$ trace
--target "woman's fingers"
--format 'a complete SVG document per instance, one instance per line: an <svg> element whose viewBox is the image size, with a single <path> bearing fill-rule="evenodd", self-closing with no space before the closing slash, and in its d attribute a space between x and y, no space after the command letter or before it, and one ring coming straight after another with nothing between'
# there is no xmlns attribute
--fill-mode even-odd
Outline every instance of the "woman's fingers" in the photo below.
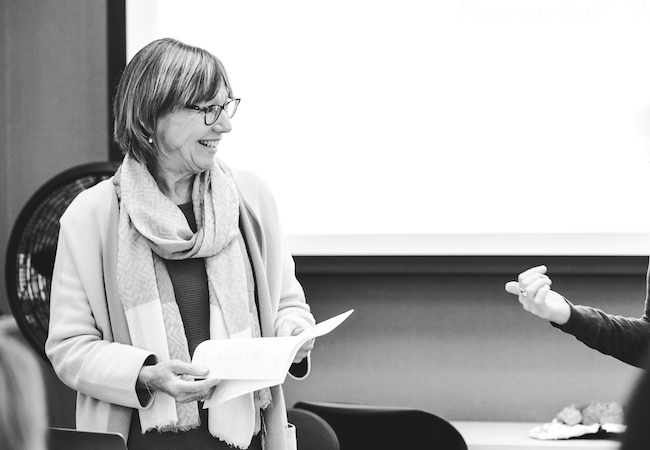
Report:
<svg viewBox="0 0 650 450"><path fill-rule="evenodd" d="M537 273L528 277L524 280L520 282L511 281L505 284L505 290L510 293L522 297L526 297L530 296L532 298L535 296L538 289L545 285L551 286L552 282L551 279L545 275Z"/></svg>
<svg viewBox="0 0 650 450"><path fill-rule="evenodd" d="M191 381L193 387L195 391L209 391L214 389L221 381L222 380L216 379L207 379L203 380Z"/></svg>
<svg viewBox="0 0 650 450"><path fill-rule="evenodd" d="M522 272L519 276L517 281L511 281L506 283L505 288L507 292L518 296L519 301L525 310L530 312L535 315L561 325L566 323L570 319L571 309L568 302L560 295L556 292L551 290L552 281L546 274L546 266L537 266Z"/></svg>
<svg viewBox="0 0 650 450"><path fill-rule="evenodd" d="M551 280L547 275L540 273L534 273L519 281L520 287L528 291L533 284L539 280L542 280L547 283L551 285Z"/></svg>
<svg viewBox="0 0 650 450"><path fill-rule="evenodd" d="M517 295L521 293L520 289L526 289L529 284L538 278L542 278L547 279L550 283L550 279L546 275L547 267L543 265L533 267L519 274L517 281L511 281L507 283L505 287L506 291L512 294Z"/></svg>
<svg viewBox="0 0 650 450"><path fill-rule="evenodd" d="M520 295L519 287L519 283L515 281L509 281L511 282L507 282L505 286L505 290L509 293L516 295Z"/></svg>
<svg viewBox="0 0 650 450"><path fill-rule="evenodd" d="M550 291L550 285L546 284L545 284L537 290L537 292L533 300L536 305L544 305L546 304L545 300L547 295Z"/></svg>
<svg viewBox="0 0 650 450"><path fill-rule="evenodd" d="M215 390L216 390L216 386L213 386L206 392L204 396L204 400L209 400L212 396L213 395Z"/></svg>
<svg viewBox="0 0 650 450"><path fill-rule="evenodd" d="M295 357L293 362L295 363L299 363L301 361L312 351L314 347L315 339L310 339L299 349Z"/></svg>
<svg viewBox="0 0 650 450"><path fill-rule="evenodd" d="M536 274L545 274L547 270L547 267L543 265L533 267L523 272L518 276L518 280L521 284L526 278Z"/></svg>
<svg viewBox="0 0 650 450"><path fill-rule="evenodd" d="M143 368L155 372L149 379L152 381L148 383L156 389L166 393L171 396L177 401L183 403L200 400L211 397L216 386L220 383L220 379L209 378L209 374L207 369L177 360L171 360Z"/></svg>
<svg viewBox="0 0 650 450"><path fill-rule="evenodd" d="M516 288L518 292L515 291L515 284L508 283L506 286L506 290L512 294L519 295L519 299L522 304L524 303L524 298L530 297L530 301L536 296L538 289L545 285L551 285L552 283L550 279L546 274L547 269L546 266L541 265L529 269L519 274Z"/></svg>
<svg viewBox="0 0 650 450"><path fill-rule="evenodd" d="M536 296L537 292L541 287L546 286L550 286L551 282L549 278L545 276L541 276L532 280L528 283L523 285L520 283L520 287L525 291L521 293L523 297L529 296L531 300Z"/></svg>
<svg viewBox="0 0 650 450"><path fill-rule="evenodd" d="M201 391L200 401L202 401L209 400L212 396L213 395L215 390L216 390L216 385L214 385L207 389L208 390ZM217 385L221 380L217 380L218 381Z"/></svg>
<svg viewBox="0 0 650 450"><path fill-rule="evenodd" d="M184 403L195 401L201 401L208 400L213 394L216 387L221 381L217 379L205 379L207 380L193 381L188 381L180 380L180 383L184 383L184 385L179 386L179 390L176 396L174 396L177 401Z"/></svg>
<svg viewBox="0 0 650 450"><path fill-rule="evenodd" d="M540 316L545 314L544 312L546 295L550 292L551 280L546 274L547 270L546 266L541 265L529 269L519 274L518 281L511 281L505 284L506 291L517 296L519 301L525 310Z"/></svg>

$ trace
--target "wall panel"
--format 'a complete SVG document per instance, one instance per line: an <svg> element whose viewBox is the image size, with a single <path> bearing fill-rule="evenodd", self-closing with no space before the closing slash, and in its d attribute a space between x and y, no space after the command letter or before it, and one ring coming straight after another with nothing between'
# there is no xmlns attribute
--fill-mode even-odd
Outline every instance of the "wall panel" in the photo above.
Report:
<svg viewBox="0 0 650 450"><path fill-rule="evenodd" d="M359 258L354 265L344 258L319 263L298 258L298 274L318 321L352 308L356 312L332 334L318 339L313 355L313 372L306 381L287 380L285 389L288 405L300 400L356 402L417 407L434 412L454 420L504 420L547 421L564 405L595 400L624 402L640 371L591 349L523 310L515 297L504 292L504 283L515 278L518 272L538 263L547 263L553 276L554 288L575 302L595 306L612 313L638 317L643 315L646 258L578 258L570 263L564 258L466 258L397 259L392 266L390 259L380 259L373 274L372 258Z"/></svg>
<svg viewBox="0 0 650 450"><path fill-rule="evenodd" d="M3 77L4 114L0 116L0 128L3 132L0 179L2 190L0 194L0 267L4 275L4 258L8 236L18 214L31 195L44 183L62 171L79 164L107 160L107 114L108 108L106 74L107 59L106 48L106 1L63 0L55 2L1 0L4 24L1 44L4 50L0 54ZM5 293L4 276L0 282L0 311L8 312L9 308Z"/></svg>

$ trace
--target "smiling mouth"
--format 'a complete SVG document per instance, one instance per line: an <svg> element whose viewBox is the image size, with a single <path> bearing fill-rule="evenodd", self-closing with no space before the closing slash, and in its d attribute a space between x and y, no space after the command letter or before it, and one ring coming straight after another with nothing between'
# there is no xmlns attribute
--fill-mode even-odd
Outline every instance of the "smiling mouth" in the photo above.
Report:
<svg viewBox="0 0 650 450"><path fill-rule="evenodd" d="M217 147L218 143L218 141L216 140L203 140L199 141L199 143L204 146L209 148L214 149Z"/></svg>

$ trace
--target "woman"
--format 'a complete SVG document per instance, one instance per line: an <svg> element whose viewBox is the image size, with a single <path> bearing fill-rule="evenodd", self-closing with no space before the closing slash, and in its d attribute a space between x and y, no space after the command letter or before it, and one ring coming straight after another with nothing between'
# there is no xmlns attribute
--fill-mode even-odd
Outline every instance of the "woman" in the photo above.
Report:
<svg viewBox="0 0 650 450"><path fill-rule="evenodd" d="M505 287L506 291L519 297L520 302L526 310L537 316L550 321L553 326L572 335L590 347L636 367L644 367L646 362L646 353L650 345L650 294L646 298L644 314L639 318L630 318L608 314L598 309L586 306L574 305L552 289L546 266L537 266L522 272L518 277L518 281L508 282Z"/></svg>
<svg viewBox="0 0 650 450"><path fill-rule="evenodd" d="M266 185L251 173L229 169L215 157L219 142L231 129L231 119L239 105L221 62L207 51L165 38L143 47L124 70L114 102L115 138L126 155L117 175L78 195L63 216L52 283L50 328L45 350L61 380L77 391L77 429L122 432L130 449L260 448L263 440L266 449L284 449L296 443L287 423L285 405L280 385L245 395L206 410L198 402L210 397L219 381L207 376L206 369L189 364L194 350L202 340L295 335L314 324L281 229L274 201ZM296 360L306 357L313 343L304 344Z"/></svg>

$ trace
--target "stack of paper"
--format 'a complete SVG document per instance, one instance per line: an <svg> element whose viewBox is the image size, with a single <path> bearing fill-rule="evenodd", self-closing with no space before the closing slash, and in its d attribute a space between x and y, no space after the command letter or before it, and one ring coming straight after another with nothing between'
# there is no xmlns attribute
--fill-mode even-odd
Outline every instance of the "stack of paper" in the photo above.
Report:
<svg viewBox="0 0 650 450"><path fill-rule="evenodd" d="M217 339L204 341L196 347L191 363L209 368L208 378L221 380L211 398L204 403L205 409L244 394L266 387L282 384L297 353L304 343L311 339L327 334L341 324L354 310L349 311L326 320L304 331L298 335L289 337L256 338L246 339Z"/></svg>

